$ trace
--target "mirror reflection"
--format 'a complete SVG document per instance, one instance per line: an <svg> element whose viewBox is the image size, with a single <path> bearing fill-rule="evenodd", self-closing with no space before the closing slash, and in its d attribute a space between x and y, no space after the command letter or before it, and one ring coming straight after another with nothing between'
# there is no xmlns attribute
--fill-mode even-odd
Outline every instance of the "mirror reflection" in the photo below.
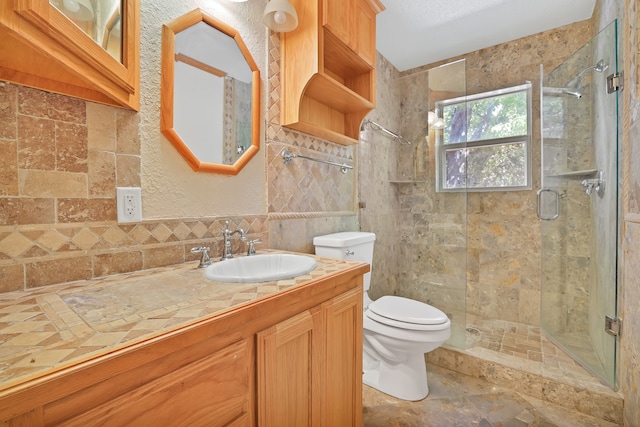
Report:
<svg viewBox="0 0 640 427"><path fill-rule="evenodd" d="M236 30L197 9L174 20L163 27L161 110L161 131L194 170L236 175L259 149L259 71L240 36Z"/></svg>
<svg viewBox="0 0 640 427"><path fill-rule="evenodd" d="M233 38L203 22L201 22L175 35L174 87L174 128L196 157L205 162L233 165L251 143L251 91L252 71Z"/></svg>
<svg viewBox="0 0 640 427"><path fill-rule="evenodd" d="M49 3L66 16L85 33L98 44L114 58L122 64L122 0L49 0Z"/></svg>

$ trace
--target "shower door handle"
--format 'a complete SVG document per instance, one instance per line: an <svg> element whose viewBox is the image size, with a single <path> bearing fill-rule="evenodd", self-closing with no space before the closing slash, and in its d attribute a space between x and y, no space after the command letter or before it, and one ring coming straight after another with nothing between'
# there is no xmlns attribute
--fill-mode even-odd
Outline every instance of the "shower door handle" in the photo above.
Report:
<svg viewBox="0 0 640 427"><path fill-rule="evenodd" d="M539 219L548 221L557 219L559 216L559 204L560 194L556 190L548 188L542 188L537 191L537 215ZM547 216L543 215L542 202L543 196L544 198L544 193L551 193L553 196L553 202L555 206L555 209L552 215Z"/></svg>

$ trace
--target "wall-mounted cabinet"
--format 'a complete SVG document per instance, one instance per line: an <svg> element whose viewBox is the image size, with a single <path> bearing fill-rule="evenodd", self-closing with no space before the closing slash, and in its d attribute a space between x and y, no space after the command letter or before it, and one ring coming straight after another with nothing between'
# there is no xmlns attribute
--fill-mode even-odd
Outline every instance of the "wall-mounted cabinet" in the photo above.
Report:
<svg viewBox="0 0 640 427"><path fill-rule="evenodd" d="M281 82L282 88L281 111L281 124L343 145L357 144L361 121L375 106L375 16L385 8L378 0L293 0L299 19L297 30L282 34Z"/></svg>
<svg viewBox="0 0 640 427"><path fill-rule="evenodd" d="M46 0L0 1L0 79L23 85L100 103L138 110L140 101L139 86L139 28L140 2L131 0L89 2ZM102 15L99 8L101 4L107 5Z"/></svg>

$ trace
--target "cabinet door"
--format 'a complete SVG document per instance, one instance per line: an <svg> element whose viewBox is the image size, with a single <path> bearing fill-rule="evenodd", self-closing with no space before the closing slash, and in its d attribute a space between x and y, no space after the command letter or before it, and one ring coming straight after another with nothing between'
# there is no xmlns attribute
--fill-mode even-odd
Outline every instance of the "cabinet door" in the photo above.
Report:
<svg viewBox="0 0 640 427"><path fill-rule="evenodd" d="M370 65L375 66L376 54L376 45L375 41L376 33L376 12L373 10L369 0L325 0L323 3L323 26L338 38L339 40L350 48Z"/></svg>
<svg viewBox="0 0 640 427"><path fill-rule="evenodd" d="M0 80L8 80L16 83L87 100L139 110L139 18L140 2L131 0L124 0L108 19L104 19L104 27L90 27L91 32L99 32L104 38L101 46L79 27L80 21L74 22L47 0L6 1L13 5L0 7L0 38L4 43L0 57ZM119 60L110 54L109 43L115 44L121 40L121 44ZM111 33L120 27L123 32L113 41ZM94 20L97 25L100 10L93 12ZM96 3L88 3L91 8Z"/></svg>
<svg viewBox="0 0 640 427"><path fill-rule="evenodd" d="M325 320L326 346L326 373L323 409L323 425L334 427L362 426L362 318L363 314L362 301L362 293L361 286L337 297L323 304L323 312Z"/></svg>
<svg viewBox="0 0 640 427"><path fill-rule="evenodd" d="M324 28L328 30L346 45L355 50L356 46L353 39L353 29L354 25L353 18L353 5L354 0L322 0L322 24Z"/></svg>
<svg viewBox="0 0 640 427"><path fill-rule="evenodd" d="M292 427L319 426L321 402L323 362L322 314L318 306L299 314L257 334L257 384L258 424L262 427Z"/></svg>
<svg viewBox="0 0 640 427"><path fill-rule="evenodd" d="M369 4L368 0L357 0L355 11L355 30L358 33L353 37L356 41L355 51L367 62L375 68L376 58L376 15Z"/></svg>

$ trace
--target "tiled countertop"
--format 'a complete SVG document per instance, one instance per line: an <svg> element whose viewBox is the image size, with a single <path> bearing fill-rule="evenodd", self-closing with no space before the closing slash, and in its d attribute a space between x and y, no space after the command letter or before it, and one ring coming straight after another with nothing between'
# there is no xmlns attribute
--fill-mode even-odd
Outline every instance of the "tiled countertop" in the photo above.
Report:
<svg viewBox="0 0 640 427"><path fill-rule="evenodd" d="M90 280L84 280L40 288L29 291L0 294L0 390L47 373L141 341L208 317L217 315L239 306L337 273L344 269L362 264L357 262L308 255L316 259L318 266L309 273L294 279L260 283L229 283L213 282L204 278L204 270L196 268L195 262Z"/></svg>

